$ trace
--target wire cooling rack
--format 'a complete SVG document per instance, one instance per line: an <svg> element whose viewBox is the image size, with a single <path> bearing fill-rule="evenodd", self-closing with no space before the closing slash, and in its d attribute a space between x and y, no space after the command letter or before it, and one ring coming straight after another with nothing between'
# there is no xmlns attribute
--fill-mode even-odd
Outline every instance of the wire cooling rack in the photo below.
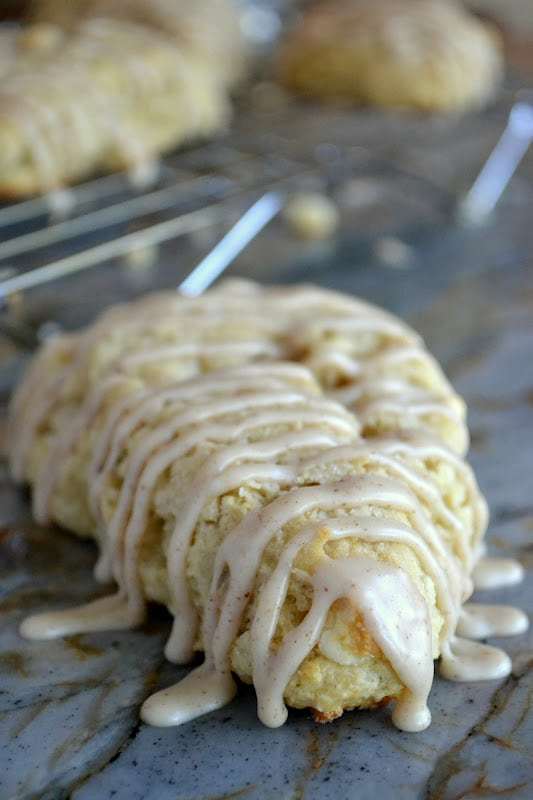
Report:
<svg viewBox="0 0 533 800"><path fill-rule="evenodd" d="M118 293L108 301L120 299L124 287L112 277L95 284L86 274L92 266L105 271L122 259L133 265L158 259L158 247L170 244L185 263L176 265L175 283L214 245L212 233L220 237L242 212L270 189L287 192L308 187L334 193L354 175L402 177L406 197L431 197L431 204L443 221L451 219L457 198L442 186L433 185L428 178L411 172L373 147L352 146L348 140L336 145L311 137L312 147L292 132L262 132L260 125L247 130L233 133L225 138L167 156L142 176L120 173L103 176L59 192L0 207L0 330L19 346L32 347L41 327L46 332L58 317L70 316L69 325L86 321L79 312L84 303L98 310L94 292ZM470 192L463 199L462 210L488 197L487 190L474 192L480 182L492 186L491 209L527 147L523 123L517 133L513 121L522 107L531 115L529 97L514 104L505 133ZM43 287L50 300L33 321L25 308L35 300L30 290ZM79 280L64 293L64 284L53 281L75 275ZM195 237L196 249L187 256L187 241ZM160 284L156 281L138 287L143 290Z"/></svg>
<svg viewBox="0 0 533 800"><path fill-rule="evenodd" d="M0 207L0 298L4 299L14 294L106 262L112 259L195 232L231 217L234 209L271 188L295 188L319 179L326 188L342 174L344 178L355 167L349 153L341 153L339 148L319 147L302 157L284 154L277 138L260 137L246 148L227 141L219 141L165 158L158 165L151 180L140 186L125 173L107 175L58 193ZM381 171L392 167L369 157L363 160L366 170ZM361 154L357 153L357 168L361 168Z"/></svg>

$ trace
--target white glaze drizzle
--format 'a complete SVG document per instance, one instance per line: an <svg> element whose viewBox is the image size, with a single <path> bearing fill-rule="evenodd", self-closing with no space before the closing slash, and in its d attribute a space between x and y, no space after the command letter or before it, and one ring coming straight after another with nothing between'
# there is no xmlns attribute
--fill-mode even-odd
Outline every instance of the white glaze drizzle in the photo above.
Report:
<svg viewBox="0 0 533 800"><path fill-rule="evenodd" d="M80 337L57 337L53 341L56 348L65 348L64 339L72 352L71 361L57 374L54 370L50 373L44 358L36 360L36 369L30 371L20 389L15 395L10 410L10 445L9 450L11 470L14 478L19 481L25 476L28 455L32 448L40 427L48 418L62 396L72 377L86 371L91 354L96 346L119 324L126 333L130 328L137 338L145 331L149 334L154 325L163 321L176 322L180 320L182 308L188 302L178 296L156 295L138 303L133 316L129 316L127 307L116 306L105 314ZM188 360L199 362L218 356L225 356L241 361L268 356L275 357L280 354L274 343L264 338L244 341L236 340L217 343L209 342L185 343L170 347L145 348L141 355L122 354L109 365L108 370L125 373L139 369L156 362ZM195 323L201 334L208 334L214 324L207 317ZM168 316L173 309L174 315Z"/></svg>
<svg viewBox="0 0 533 800"><path fill-rule="evenodd" d="M237 389L245 378L248 391L284 388L283 380L301 382L305 387L309 382L309 373L297 364L270 363L267 375L263 366L247 365L236 370L228 369L222 373L183 383L168 389L141 393L126 397L123 401L115 404L110 412L103 428L96 441L88 474L90 507L95 517L102 522L99 505L102 488L115 464L121 449L146 415L163 406L166 402L184 400L195 400L199 391L207 395L215 389L230 391ZM305 388L313 388L312 384Z"/></svg>
<svg viewBox="0 0 533 800"><path fill-rule="evenodd" d="M321 410L318 404L315 412L304 410L304 405L295 402L293 409L278 411L269 411L264 414L254 414L252 418L233 424L200 426L187 435L166 447L161 447L161 439L175 435L174 423L170 428L160 430L153 438L147 437L147 444L136 451L132 459L108 534L110 543L113 549L114 573L117 580L123 579L129 586L129 594L134 604L141 604L142 598L136 577L136 547L141 537L152 491L161 473L180 457L202 442L213 440L231 441L240 438L246 431L263 426L300 422L320 426L324 421L326 409ZM349 424L342 418L340 424L345 433L349 433ZM123 557L120 551L122 543L128 544ZM282 478L277 469L272 476L274 480ZM272 405L276 402L274 397L264 397ZM128 527L124 529L124 523L129 518ZM260 396L253 396L255 401ZM216 412L213 408L213 417Z"/></svg>
<svg viewBox="0 0 533 800"><path fill-rule="evenodd" d="M23 621L20 627L20 632L26 639L45 640L52 639L78 633L112 630L129 629L135 622L131 619L122 592L114 595L104 597L83 605L60 611L47 612L30 616Z"/></svg>
<svg viewBox="0 0 533 800"><path fill-rule="evenodd" d="M444 446L422 433L407 432L401 439L392 436L377 438L354 445L339 447L335 451L323 453L316 457L315 464L322 464L343 459L348 462L361 460L371 467L384 469L387 474L399 479L407 485L430 512L432 517L445 527L452 528L453 547L466 572L470 571L472 563L472 545L484 535L487 521L486 506L469 467ZM459 475L467 491L468 507L473 511L473 523L471 531L467 528L458 514L446 505L439 486L428 478L427 470L403 463L406 457L421 461L431 460L451 466ZM471 582L469 580L465 589L467 597L471 592Z"/></svg>

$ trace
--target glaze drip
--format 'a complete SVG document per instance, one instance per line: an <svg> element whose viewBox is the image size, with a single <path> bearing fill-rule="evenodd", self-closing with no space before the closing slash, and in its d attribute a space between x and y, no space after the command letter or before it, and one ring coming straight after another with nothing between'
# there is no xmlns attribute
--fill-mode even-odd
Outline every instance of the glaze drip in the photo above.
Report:
<svg viewBox="0 0 533 800"><path fill-rule="evenodd" d="M496 589L518 584L524 579L524 571L522 565L514 559L494 558L489 558L482 556L477 563L473 571L473 577L475 588L479 590Z"/></svg>

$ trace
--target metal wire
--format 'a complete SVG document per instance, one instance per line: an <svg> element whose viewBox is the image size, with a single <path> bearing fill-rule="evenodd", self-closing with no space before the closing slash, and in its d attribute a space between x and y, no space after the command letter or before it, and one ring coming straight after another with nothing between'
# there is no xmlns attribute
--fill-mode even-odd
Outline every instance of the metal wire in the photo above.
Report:
<svg viewBox="0 0 533 800"><path fill-rule="evenodd" d="M178 290L183 294L189 296L197 296L207 289L232 262L244 248L276 215L283 206L283 195L278 192L269 192L263 196L250 207L224 237L194 269L180 285Z"/></svg>
<svg viewBox="0 0 533 800"><path fill-rule="evenodd" d="M458 207L458 217L461 221L469 223L482 222L492 213L533 140L533 95L529 93L513 105L505 128L500 138L467 194L461 200Z"/></svg>
<svg viewBox="0 0 533 800"><path fill-rule="evenodd" d="M8 258L53 244L66 241L84 233L107 228L118 223L126 222L147 214L162 211L173 206L181 199L193 197L208 199L214 195L221 195L230 188L231 184L226 178L205 177L183 182L137 196L82 215L70 220L66 220L10 239L0 244L0 259Z"/></svg>

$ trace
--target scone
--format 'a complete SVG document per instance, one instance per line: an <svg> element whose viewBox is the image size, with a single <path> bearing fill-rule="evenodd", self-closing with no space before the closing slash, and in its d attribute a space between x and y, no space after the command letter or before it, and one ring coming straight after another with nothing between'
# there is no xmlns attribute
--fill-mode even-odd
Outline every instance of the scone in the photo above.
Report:
<svg viewBox="0 0 533 800"><path fill-rule="evenodd" d="M503 64L500 39L495 30L473 16L454 0L331 0L310 7L282 45L278 60L278 77L286 87L301 95L322 100L342 100L360 104L431 111L459 111L483 105L493 96L502 76Z"/></svg>
<svg viewBox="0 0 533 800"><path fill-rule="evenodd" d="M177 724L228 702L236 691L232 673L255 685L260 719L272 727L283 723L288 706L313 708L317 720L331 720L346 710L395 700L394 722L404 730L422 730L430 721L427 700L433 677L433 659L440 656L448 676L466 679L498 677L510 668L503 652L456 638L486 526L487 510L474 478L460 454L466 445L462 405L414 332L390 315L361 301L312 287L262 289L252 284L232 281L198 299L186 299L167 292L109 311L84 332L51 340L37 357L11 403L10 462L16 478L33 484L35 517L42 523L52 519L79 533L95 537L100 548L96 577L117 582L118 590L81 608L35 616L22 623L23 635L38 638L137 625L146 617L148 599L166 604L175 619L165 655L184 664L197 649L205 652L205 662L180 684L147 700L142 717L155 724ZM334 397L346 392L356 413Z"/></svg>
<svg viewBox="0 0 533 800"><path fill-rule="evenodd" d="M155 27L123 19L89 16L67 31L50 23L32 25L10 34L10 54L0 66L4 73L0 95L0 196L11 198L55 190L94 173L120 169L140 170L148 165L162 153L191 140L208 136L225 127L229 116L228 89L239 69L221 70L215 68L213 62L192 39L183 41ZM220 52L227 46L234 53L238 49L230 33L226 42L222 28L217 44Z"/></svg>

